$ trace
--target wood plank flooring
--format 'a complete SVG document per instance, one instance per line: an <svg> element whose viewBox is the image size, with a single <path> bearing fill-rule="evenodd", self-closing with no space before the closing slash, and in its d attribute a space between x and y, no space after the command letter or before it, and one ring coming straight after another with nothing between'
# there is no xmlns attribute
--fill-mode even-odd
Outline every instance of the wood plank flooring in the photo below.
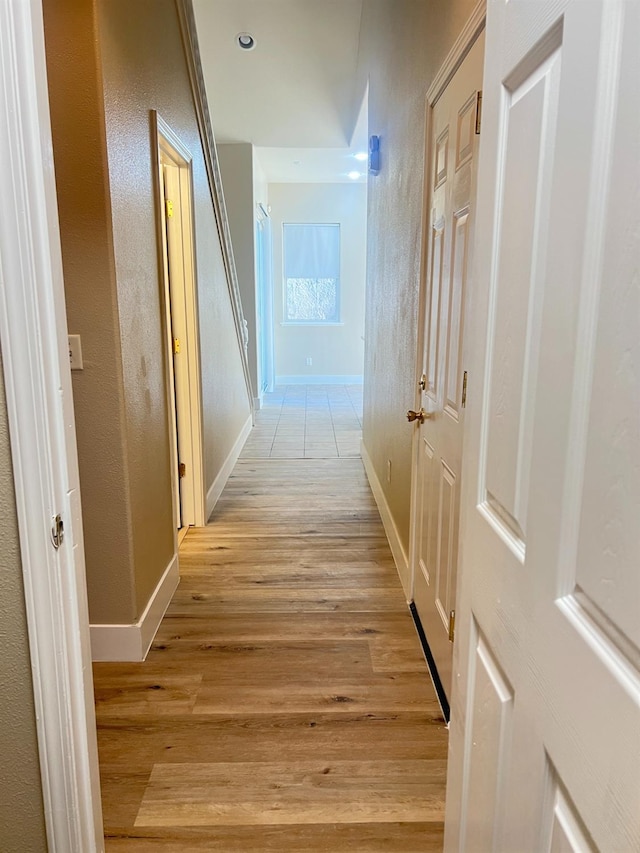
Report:
<svg viewBox="0 0 640 853"><path fill-rule="evenodd" d="M409 853L441 850L446 765L447 733L371 493L359 458L243 458L236 466L208 527L190 532L180 548L181 583L145 663L94 665L106 843L108 853L278 852L349 851L353 853Z"/></svg>

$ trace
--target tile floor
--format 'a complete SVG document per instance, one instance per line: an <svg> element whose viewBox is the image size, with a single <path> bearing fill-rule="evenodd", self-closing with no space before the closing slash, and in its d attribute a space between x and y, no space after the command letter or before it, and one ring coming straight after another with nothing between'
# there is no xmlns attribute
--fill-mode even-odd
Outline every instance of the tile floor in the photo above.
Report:
<svg viewBox="0 0 640 853"><path fill-rule="evenodd" d="M335 458L359 456L362 424L362 385L289 385L275 388L274 392L265 395L263 407L256 415L256 424L243 449L240 459L263 458Z"/></svg>

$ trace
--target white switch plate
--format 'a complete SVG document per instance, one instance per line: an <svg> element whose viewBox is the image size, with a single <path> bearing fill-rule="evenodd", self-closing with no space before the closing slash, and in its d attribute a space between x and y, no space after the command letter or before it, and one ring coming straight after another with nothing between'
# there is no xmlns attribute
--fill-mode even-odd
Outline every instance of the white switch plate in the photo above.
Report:
<svg viewBox="0 0 640 853"><path fill-rule="evenodd" d="M80 335L68 335L68 340L70 364L71 370L83 370L83 363L81 343L81 339Z"/></svg>

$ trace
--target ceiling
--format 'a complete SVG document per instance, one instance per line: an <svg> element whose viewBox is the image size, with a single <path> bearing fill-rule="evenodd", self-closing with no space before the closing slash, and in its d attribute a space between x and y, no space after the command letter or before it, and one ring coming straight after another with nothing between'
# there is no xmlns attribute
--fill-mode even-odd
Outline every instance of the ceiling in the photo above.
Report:
<svg viewBox="0 0 640 853"><path fill-rule="evenodd" d="M363 93L357 91L356 77L362 0L193 0L203 71L215 137L218 143L251 142L257 149L258 159L269 181L349 181L348 172L360 171L365 181L366 165L355 161L352 155L367 148L366 110L362 109ZM238 33L250 33L256 43L252 50L242 50L237 43Z"/></svg>

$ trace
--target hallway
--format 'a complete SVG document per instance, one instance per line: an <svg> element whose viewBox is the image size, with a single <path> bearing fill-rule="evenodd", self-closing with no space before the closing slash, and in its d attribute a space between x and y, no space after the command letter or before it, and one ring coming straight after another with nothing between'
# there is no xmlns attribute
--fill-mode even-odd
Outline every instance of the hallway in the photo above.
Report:
<svg viewBox="0 0 640 853"><path fill-rule="evenodd" d="M198 851L352 851L356 853L439 851L442 845L447 734L374 501L357 452L361 398L356 388L289 387L271 395L206 529L191 530L180 549L181 582L146 661L141 664L94 664L96 701L107 851L194 853Z"/></svg>
<svg viewBox="0 0 640 853"><path fill-rule="evenodd" d="M322 458L359 457L362 422L362 386L348 385L312 385L306 386L290 385L278 388L272 393L265 393L263 407L258 414L256 424L244 447L241 458Z"/></svg>

